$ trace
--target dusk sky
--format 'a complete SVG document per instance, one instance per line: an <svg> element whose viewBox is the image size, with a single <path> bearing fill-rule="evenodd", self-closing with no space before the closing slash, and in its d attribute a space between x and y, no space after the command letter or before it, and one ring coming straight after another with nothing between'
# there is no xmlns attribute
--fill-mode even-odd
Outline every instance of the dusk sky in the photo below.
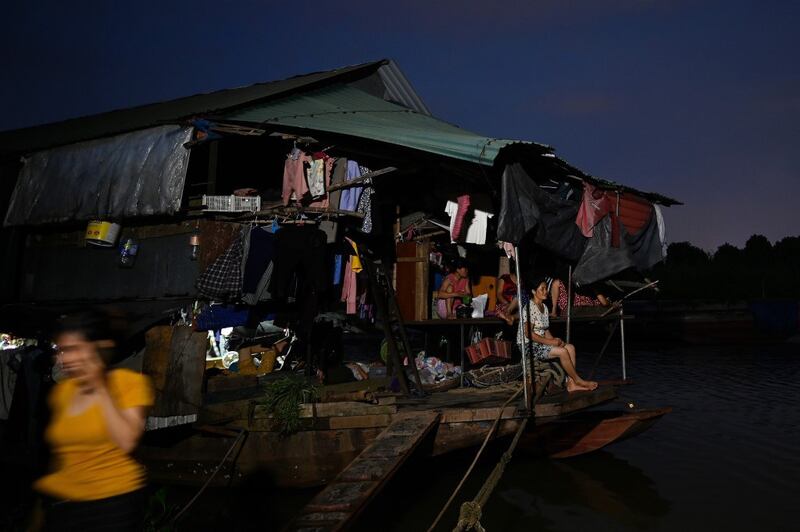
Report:
<svg viewBox="0 0 800 532"><path fill-rule="evenodd" d="M453 0L396 2L206 2L65 2L12 1L2 4L0 131L384 58L394 58L436 116L489 136L533 140L554 146L558 154L588 173L676 197L687 205L666 210L669 241L690 241L711 251L726 241L740 247L753 232L773 240L800 233L800 81L800 1L580 0L470 2Z"/></svg>

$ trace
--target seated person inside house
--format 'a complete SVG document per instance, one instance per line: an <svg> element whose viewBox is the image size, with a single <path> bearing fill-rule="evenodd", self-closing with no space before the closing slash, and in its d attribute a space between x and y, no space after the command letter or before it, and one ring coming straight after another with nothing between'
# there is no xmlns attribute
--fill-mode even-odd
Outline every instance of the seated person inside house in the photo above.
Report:
<svg viewBox="0 0 800 532"><path fill-rule="evenodd" d="M531 286L531 297L520 309L521 326L519 330L518 344L527 346L528 353L533 360L547 361L558 360L567 374L566 387L568 392L591 390L597 389L598 382L585 380L579 376L576 370L576 350L574 345L566 343L561 339L553 336L549 330L549 313L545 302L550 295L547 284L544 278L536 278Z"/></svg>
<svg viewBox="0 0 800 532"><path fill-rule="evenodd" d="M517 277L515 271L515 265L513 261L510 261L510 273L501 275L498 279L497 284L497 302L495 311L497 316L505 321L510 325L518 319L517 282Z"/></svg>
<svg viewBox="0 0 800 532"><path fill-rule="evenodd" d="M453 262L451 272L444 279L437 293L436 310L439 317L443 319L449 319L456 318L458 308L464 305L464 297L471 297L471 290L468 267L462 259L458 259Z"/></svg>
<svg viewBox="0 0 800 532"><path fill-rule="evenodd" d="M587 287L583 289L573 289L573 308L600 307L606 307L610 306L610 302L608 298L593 287ZM554 317L566 314L568 299L568 291L566 286L561 279L556 278L552 280L550 288L550 299L551 303L550 316Z"/></svg>

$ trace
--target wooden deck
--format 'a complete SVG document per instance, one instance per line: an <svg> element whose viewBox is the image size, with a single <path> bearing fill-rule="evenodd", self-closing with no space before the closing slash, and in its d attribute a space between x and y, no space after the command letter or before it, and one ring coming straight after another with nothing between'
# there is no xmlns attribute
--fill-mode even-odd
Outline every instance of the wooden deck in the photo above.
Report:
<svg viewBox="0 0 800 532"><path fill-rule="evenodd" d="M285 530L290 531L335 531L345 529L394 474L439 421L439 414L432 412L411 412L396 415L390 425L352 462L330 483L306 505L299 515Z"/></svg>

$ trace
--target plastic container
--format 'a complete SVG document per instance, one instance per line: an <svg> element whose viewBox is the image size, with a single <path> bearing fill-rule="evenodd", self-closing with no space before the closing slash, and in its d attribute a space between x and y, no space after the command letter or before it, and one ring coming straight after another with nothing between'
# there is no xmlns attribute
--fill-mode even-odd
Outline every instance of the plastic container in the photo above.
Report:
<svg viewBox="0 0 800 532"><path fill-rule="evenodd" d="M221 196L203 195L202 202L205 211L228 212L255 212L261 210L261 200L260 196Z"/></svg>
<svg viewBox="0 0 800 532"><path fill-rule="evenodd" d="M88 223L85 235L85 240L87 244L102 247L113 247L117 240L121 228L119 224L105 221L93 220Z"/></svg>

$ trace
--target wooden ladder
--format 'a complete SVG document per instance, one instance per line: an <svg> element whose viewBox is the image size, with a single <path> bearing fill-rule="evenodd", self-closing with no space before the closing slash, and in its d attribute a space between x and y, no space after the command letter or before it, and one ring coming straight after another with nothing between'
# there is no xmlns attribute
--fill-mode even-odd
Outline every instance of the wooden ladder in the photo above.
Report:
<svg viewBox="0 0 800 532"><path fill-rule="evenodd" d="M378 318L381 322L387 344L388 351L387 368L393 368L395 374L398 378L403 393L409 396L411 393L406 373L404 369L401 353L408 357L410 370L415 382L418 395L424 395L422 384L416 366L415 361L391 280L383 264L373 260L362 253L361 260L367 271L371 289L377 309Z"/></svg>
<svg viewBox="0 0 800 532"><path fill-rule="evenodd" d="M330 532L344 530L351 525L359 514L407 459L431 430L438 424L439 414L435 412L416 412L395 415L392 423L366 448L330 483L303 508L300 513L284 530L288 531L319 532Z"/></svg>

